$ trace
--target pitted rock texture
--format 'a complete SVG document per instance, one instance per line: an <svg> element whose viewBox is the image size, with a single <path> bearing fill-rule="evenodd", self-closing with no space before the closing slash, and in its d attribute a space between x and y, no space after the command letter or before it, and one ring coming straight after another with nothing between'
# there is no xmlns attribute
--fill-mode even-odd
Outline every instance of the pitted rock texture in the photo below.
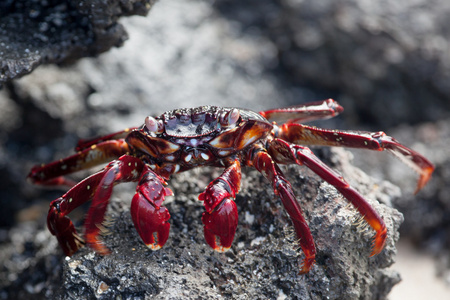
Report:
<svg viewBox="0 0 450 300"><path fill-rule="evenodd" d="M298 252L292 226L280 201L264 178L255 170L245 169L241 191L235 200L239 210L239 224L232 248L226 253L216 253L204 242L201 215L204 209L197 197L209 181L220 174L220 169L205 169L179 174L168 182L175 195L164 202L171 214L171 232L168 242L162 249L153 252L145 247L134 228L129 212L130 200L134 192L134 185L118 185L108 210L108 218L114 222L109 227L109 234L102 237L113 254L106 256L101 256L84 247L70 258L64 258L54 240L45 229L40 229L35 238L27 241L30 256L28 266L14 268L17 279L13 285L3 286L3 294L13 298L30 296L57 299L108 299L120 297L124 299L179 299L184 298L209 299L275 299L286 296L291 299L385 299L391 289L400 279L399 275L388 267L393 263L396 251L394 245L399 236L397 231L403 219L401 214L388 206L399 194L398 188L386 182L376 182L349 163L349 153L344 151L326 151L317 153L331 165L341 171L347 180L357 189L363 193L385 221L388 229L386 248L377 257L370 257L373 232L359 223L360 216L336 190L305 168L296 166L283 167L286 177L291 181L314 237L318 252L315 266L308 274L298 275L302 254ZM10 258L28 255L18 240L13 248L6 248L1 251L2 255ZM28 271L35 263L46 267L35 270L34 280L30 280ZM22 280L27 281L28 290L14 289ZM55 281L54 268L58 270L59 278ZM45 236L51 243L41 243ZM5 272L0 272L0 276L6 276Z"/></svg>
<svg viewBox="0 0 450 300"><path fill-rule="evenodd" d="M138 15L146 15L155 0L109 1L90 0L72 1L58 1L54 0L44 1L35 0L31 1L24 0L12 1L7 0L0 3L0 84L23 75L29 73L39 65L47 63L67 63L86 56L93 56L106 51L112 47L121 45L129 37L122 25L116 22L121 16Z"/></svg>

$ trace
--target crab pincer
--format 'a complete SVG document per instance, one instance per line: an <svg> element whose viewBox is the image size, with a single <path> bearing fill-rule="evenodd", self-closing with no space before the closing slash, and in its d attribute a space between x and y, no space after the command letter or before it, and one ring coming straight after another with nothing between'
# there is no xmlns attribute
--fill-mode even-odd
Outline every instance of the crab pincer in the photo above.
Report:
<svg viewBox="0 0 450 300"><path fill-rule="evenodd" d="M235 234L238 223L238 215L236 203L231 198L227 197L211 212L207 212L203 213L202 220L204 227L204 234L206 242L216 251L221 252L225 252L231 247Z"/></svg>
<svg viewBox="0 0 450 300"><path fill-rule="evenodd" d="M241 170L239 161L235 160L232 165L223 172L223 174L209 184L205 191L199 195L198 200L203 201L206 210L203 214L202 219L204 226L204 234L206 242L216 251L221 252L225 252L230 248L234 238L238 222L238 213L236 205L233 200L240 188L241 174Z"/></svg>
<svg viewBox="0 0 450 300"><path fill-rule="evenodd" d="M170 215L167 209L161 206L166 196L173 195L172 191L164 186L165 184L164 180L150 169L146 169L142 174L134 196L131 203L130 211L134 225L141 238L146 246L153 250L158 250L165 244L169 236L170 224L168 221L170 219Z"/></svg>

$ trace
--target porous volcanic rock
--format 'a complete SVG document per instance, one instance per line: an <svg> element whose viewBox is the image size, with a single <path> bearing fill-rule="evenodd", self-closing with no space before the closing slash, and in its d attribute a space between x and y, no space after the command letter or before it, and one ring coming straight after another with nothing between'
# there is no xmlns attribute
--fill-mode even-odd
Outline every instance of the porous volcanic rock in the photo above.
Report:
<svg viewBox="0 0 450 300"><path fill-rule="evenodd" d="M160 250L152 252L144 246L133 226L129 212L129 205L134 189L133 185L119 186L109 206L108 215L113 222L109 227L109 234L102 237L112 252L110 256L101 256L84 247L70 258L64 258L55 241L40 223L40 231L25 234L28 238L20 238L15 235L23 235L24 227L12 233L11 237L16 240L15 249L9 248L1 250L3 256L8 255L11 260L18 256L30 255L22 267L7 265L16 280L9 286L3 287L3 294L10 298L30 296L58 299L109 299L119 297L123 299L178 299L182 298L211 299L221 299L227 297L234 299L274 299L286 296L293 299L385 299L391 289L400 279L399 275L388 267L393 263L396 251L394 245L399 236L397 231L403 219L399 212L388 206L399 194L399 189L388 182L376 182L349 163L350 155L344 150L333 151L324 151L317 153L342 173L354 187L363 193L385 221L388 229L386 248L376 257L370 257L373 231L356 224L360 217L356 212L337 191L304 167L289 166L282 168L291 182L309 223L318 250L316 264L308 274L298 276L299 264L302 254L298 252L291 224L279 200L266 180L255 170L245 170L241 192L235 200L239 209L239 224L233 247L227 253L216 253L204 243L201 215L204 210L197 197L210 180L221 173L215 169L202 169L192 172L179 174L169 181L169 186L176 195L166 200L166 206L171 213L171 232L168 243ZM27 282L25 290L15 289L23 281ZM37 271L30 281L30 271ZM0 276L5 276L5 272L0 272Z"/></svg>
<svg viewBox="0 0 450 300"><path fill-rule="evenodd" d="M1 1L0 6L0 84L28 73L41 64L56 63L68 63L86 56L94 56L106 51L113 47L122 45L128 36L123 26L117 22L121 16L138 15L146 15L154 2L154 0L108 1L91 0L69 1L38 1L18 0L16 1Z"/></svg>

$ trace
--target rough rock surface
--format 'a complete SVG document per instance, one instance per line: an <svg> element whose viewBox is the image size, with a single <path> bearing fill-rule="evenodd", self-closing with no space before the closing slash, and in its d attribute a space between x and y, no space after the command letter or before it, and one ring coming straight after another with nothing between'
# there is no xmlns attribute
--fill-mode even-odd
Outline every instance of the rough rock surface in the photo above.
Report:
<svg viewBox="0 0 450 300"><path fill-rule="evenodd" d="M128 37L122 25L116 22L121 16L136 15L146 15L155 0L109 1L90 0L72 1L58 1L52 0L46 1L8 0L0 2L0 84L28 73L41 64L50 63L66 63L87 56L93 56L106 51L115 46L120 46Z"/></svg>
<svg viewBox="0 0 450 300"><path fill-rule="evenodd" d="M64 259L54 240L44 228L34 232L35 236L22 237L23 245L16 241L15 247L7 247L1 251L4 261L17 259L28 263L21 267L8 264L0 273L3 291L0 295L12 298L41 297L56 299L109 299L119 297L123 299L179 299L194 295L198 299L221 299L228 296L234 299L276 299L287 295L292 299L385 299L390 290L400 279L396 272L389 269L396 251L394 245L399 236L397 230L403 218L401 214L388 206L399 194L398 188L386 182L376 183L349 163L349 152L339 151L325 151L324 156L329 162L342 171L345 177L368 198L370 202L383 217L387 225L389 233L386 247L381 254L375 257L369 257L373 232L356 224L359 217L355 211L336 190L320 180L312 172L300 167L286 167L286 176L290 179L310 225L318 250L316 266L306 275L298 275L299 260L291 225L278 199L262 176L255 170L245 172L242 189L236 200L240 213L240 222L234 244L229 252L222 254L213 252L204 242L201 219L202 205L196 200L198 195L217 171L205 169L177 175L168 183L176 195L165 204L172 214L170 239L163 249L153 252L144 246L133 226L129 212L129 200L132 196L134 187L130 185L120 188L113 198L108 214L115 221L109 228L111 234L104 236L105 243L113 252L108 256L100 256L85 248L70 258ZM6 270L18 279L11 285L7 285ZM15 289L23 281L27 282L25 290ZM13 231L10 237L20 239L18 231ZM34 271L31 279L30 270Z"/></svg>

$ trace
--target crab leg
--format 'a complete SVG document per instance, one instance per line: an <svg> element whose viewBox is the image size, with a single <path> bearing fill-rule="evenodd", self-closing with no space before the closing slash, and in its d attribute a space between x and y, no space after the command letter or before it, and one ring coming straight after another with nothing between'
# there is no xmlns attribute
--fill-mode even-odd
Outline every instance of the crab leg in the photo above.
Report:
<svg viewBox="0 0 450 300"><path fill-rule="evenodd" d="M56 236L58 241L66 255L72 255L77 249L81 247L81 240L78 236L72 222L67 216L71 211L86 202L92 199L92 204L89 209L85 224L85 237L86 243L97 252L103 254L109 253L109 251L98 238L100 232L103 228L101 224L104 220L104 216L109 199L111 195L113 186L117 183L127 181L137 181L142 171L144 164L139 159L126 155L122 155L119 159L114 161L109 164L101 171L94 174L77 184L61 197L51 202L47 221L48 227L52 234Z"/></svg>
<svg viewBox="0 0 450 300"><path fill-rule="evenodd" d="M335 100L330 99L326 100L308 103L301 105L293 106L285 108L280 108L263 111L259 112L260 116L261 115L270 121L273 121L281 124L286 122L289 123L306 122L315 120L320 119L325 119L333 117L337 115L343 111L343 107L338 104Z"/></svg>
<svg viewBox="0 0 450 300"><path fill-rule="evenodd" d="M159 250L166 242L169 235L170 223L166 222L170 219L170 214L166 208L161 206L166 196L173 195L172 191L168 188L164 187L166 185L165 181L146 165L145 165L137 187L136 192L132 200L130 211L134 225L144 243L152 250Z"/></svg>
<svg viewBox="0 0 450 300"><path fill-rule="evenodd" d="M263 150L256 149L251 159L251 165L259 171L272 183L274 191L280 198L293 223L300 246L305 256L300 270L300 274L304 274L308 272L314 263L316 251L313 238L307 223L303 216L302 210L292 190L291 184L287 181L278 166L269 154Z"/></svg>
<svg viewBox="0 0 450 300"><path fill-rule="evenodd" d="M100 254L109 254L110 251L105 247L103 243L98 237L103 229L102 225L107 206L113 190L114 185L121 182L137 181L144 168L144 163L137 158L128 155L124 155L107 165L103 171L103 175L97 187L92 199L92 203L88 211L84 225L85 229L85 236L86 244Z"/></svg>
<svg viewBox="0 0 450 300"><path fill-rule="evenodd" d="M275 160L281 163L295 163L299 165L305 165L330 184L334 186L358 211L363 217L372 229L376 230L371 256L376 255L381 252L384 247L387 234L387 229L383 220L364 198L361 194L354 189L344 180L340 174L330 168L317 158L309 148L290 144L280 139L274 139L270 145L270 152Z"/></svg>
<svg viewBox="0 0 450 300"><path fill-rule="evenodd" d="M138 127L134 127L132 128L127 128L121 131L120 131L103 136L93 138L89 139L81 139L79 140L75 149L76 151L80 151L90 147L93 145L100 144L101 142L113 140L123 139L133 130L138 129Z"/></svg>
<svg viewBox="0 0 450 300"><path fill-rule="evenodd" d="M70 187L74 185L73 182L63 177L63 176L80 170L89 168L115 159L125 154L129 151L129 146L124 140L114 140L112 141L107 141L94 145L66 158L46 164L34 166L31 170L27 178L34 184L49 185L65 185Z"/></svg>
<svg viewBox="0 0 450 300"><path fill-rule="evenodd" d="M62 249L67 256L70 256L78 250L84 243L82 239L78 234L71 220L67 216L70 212L79 206L92 199L95 189L103 176L103 171L100 171L83 180L71 189L66 194L51 202L49 212L47 218L47 225L50 231L57 239Z"/></svg>
<svg viewBox="0 0 450 300"><path fill-rule="evenodd" d="M298 124L284 124L279 129L277 137L296 144L309 145L321 145L359 148L380 151L386 150L399 158L403 162L414 170L420 174L415 193L424 187L431 177L434 167L432 163L419 153L399 143L398 141L382 132L346 131L329 130Z"/></svg>
<svg viewBox="0 0 450 300"><path fill-rule="evenodd" d="M215 250L219 252L225 252L230 248L234 238L238 222L238 214L236 205L233 200L240 189L241 177L241 168L239 160L235 159L232 163L222 174L208 185L204 192L199 195L198 200L203 201L206 210L203 214L202 219L204 226L204 234L206 242Z"/></svg>

